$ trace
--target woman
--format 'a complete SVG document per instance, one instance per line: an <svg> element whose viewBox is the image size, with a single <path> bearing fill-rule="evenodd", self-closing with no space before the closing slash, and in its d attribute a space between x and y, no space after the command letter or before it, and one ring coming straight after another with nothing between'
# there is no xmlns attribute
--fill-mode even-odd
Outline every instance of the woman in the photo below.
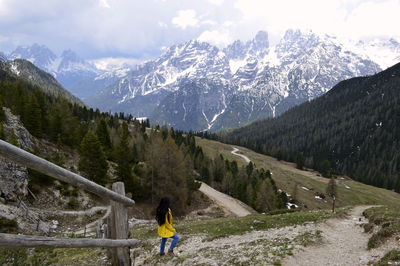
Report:
<svg viewBox="0 0 400 266"><path fill-rule="evenodd" d="M165 255L164 251L166 242L169 237L173 239L168 251L168 255L174 255L173 250L180 239L180 236L176 234L176 230L173 228L172 221L172 213L170 207L170 202L169 198L165 197L161 199L156 211L156 219L158 223L158 234L161 238L160 251L161 256Z"/></svg>

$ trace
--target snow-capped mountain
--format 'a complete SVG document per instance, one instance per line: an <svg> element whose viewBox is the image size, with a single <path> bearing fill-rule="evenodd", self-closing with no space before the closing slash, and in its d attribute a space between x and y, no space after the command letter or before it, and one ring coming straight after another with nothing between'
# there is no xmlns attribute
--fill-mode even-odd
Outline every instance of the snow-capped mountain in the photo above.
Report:
<svg viewBox="0 0 400 266"><path fill-rule="evenodd" d="M361 55L365 58L369 58L378 64L383 69L390 67L400 62L400 43L396 40L392 38L388 39L375 39L367 41L359 41L355 43L347 42L343 43L351 50Z"/></svg>
<svg viewBox="0 0 400 266"><path fill-rule="evenodd" d="M9 60L0 64L0 69L4 71L8 72L39 86L40 90L49 95L56 96L62 96L68 99L73 102L83 106L83 102L64 88L54 77L54 76L44 71L33 64L29 61L24 59L16 59L12 60Z"/></svg>
<svg viewBox="0 0 400 266"><path fill-rule="evenodd" d="M195 80L199 78L217 79L222 81L231 79L231 74L228 63L225 56L218 48L207 43L203 43L193 40L181 45L175 45L166 50L164 54L155 60L146 62L132 69L127 75L111 86L104 90L93 98L88 100L89 104L106 110L109 109L131 113L137 116L149 116L167 95L179 90L183 81L190 80Z"/></svg>
<svg viewBox="0 0 400 266"><path fill-rule="evenodd" d="M89 104L103 109L130 113L136 116L146 116L157 123L165 123L175 128L190 130L217 130L240 126L255 120L278 115L296 105L314 98L326 92L338 82L351 77L370 75L382 70L377 63L348 49L334 37L296 30L288 30L282 39L276 46L270 47L267 32L260 31L253 39L246 42L236 41L224 49L220 49L210 44L193 40L183 44L170 47L157 59L148 61L134 68L118 81L107 88L93 98L88 99Z"/></svg>
<svg viewBox="0 0 400 266"><path fill-rule="evenodd" d="M133 67L119 64L121 59L108 58L103 62L82 60L72 51L68 50L57 56L45 46L18 47L8 58L25 58L52 74L68 89L92 106L106 111L123 112L139 117L149 117L154 123L167 124L175 128L187 130L217 130L241 126L254 120L277 116L288 109L303 102L308 101L326 92L339 81L357 76L371 75L400 60L400 45L396 40L350 41L340 40L332 36L316 34L310 31L288 30L280 41L274 46L270 45L267 32L259 31L253 39L244 42L239 39L222 49L207 43L194 40L165 49L162 55ZM105 67L109 62L117 63L117 66Z"/></svg>
<svg viewBox="0 0 400 266"><path fill-rule="evenodd" d="M59 56L55 55L50 49L43 45L34 44L31 46L18 46L7 58L11 60L16 59L26 59L40 68L53 75L62 85L70 90L74 94L81 98L88 94L86 88L79 86L79 84L84 80L93 79L103 72L98 70L94 65L82 59L74 52L70 50L66 50ZM96 93L98 91L90 91L89 89L90 94Z"/></svg>
<svg viewBox="0 0 400 266"><path fill-rule="evenodd" d="M38 67L50 73L53 71L53 64L57 57L50 49L43 45L35 44L31 46L19 46L7 57L11 60L16 59L25 59L36 65Z"/></svg>
<svg viewBox="0 0 400 266"><path fill-rule="evenodd" d="M4 53L0 52L0 63L2 61L6 61L7 59L7 57Z"/></svg>

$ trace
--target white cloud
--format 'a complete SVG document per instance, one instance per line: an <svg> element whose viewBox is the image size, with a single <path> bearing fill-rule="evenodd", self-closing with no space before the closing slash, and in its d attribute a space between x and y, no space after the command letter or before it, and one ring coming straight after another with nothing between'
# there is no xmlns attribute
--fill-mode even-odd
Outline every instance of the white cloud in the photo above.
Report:
<svg viewBox="0 0 400 266"><path fill-rule="evenodd" d="M323 1L319 0L282 0L278 1L272 0L236 0L234 7L240 11L242 15L242 19L240 23L244 25L256 25L269 31L282 34L283 31L290 28L311 29L316 32L347 36L352 36L357 38L363 35L384 35L391 36L398 35L398 26L400 22L399 16L400 12L400 0L382 0L378 1L372 0L327 0Z"/></svg>
<svg viewBox="0 0 400 266"><path fill-rule="evenodd" d="M130 58L116 57L110 58L112 57L105 57L107 58L102 58L94 60L89 61L95 65L98 69L105 70L117 69L129 66L133 66L141 62L142 61Z"/></svg>
<svg viewBox="0 0 400 266"><path fill-rule="evenodd" d="M232 41L232 39L230 35L227 31L223 32L217 30L211 31L205 30L207 31L202 32L198 38L196 39L203 42L207 42L215 45L221 47L223 47L231 43Z"/></svg>
<svg viewBox="0 0 400 266"><path fill-rule="evenodd" d="M205 25L215 25L218 23L216 21L212 20L205 20L200 22L202 23L200 24Z"/></svg>
<svg viewBox="0 0 400 266"><path fill-rule="evenodd" d="M238 0L207 0L193 1L171 0L82 0L76 1L54 0L0 0L0 51L12 50L17 45L28 45L35 43L45 44L58 53L65 49L71 48L85 58L96 58L109 56L147 58L159 55L161 47L184 42L198 37L221 46L235 39L247 40L254 37L258 30L267 30L272 43L276 42L288 28L311 29L315 32L350 36L356 39L360 37L398 37L400 33L399 28L400 0Z"/></svg>
<svg viewBox="0 0 400 266"><path fill-rule="evenodd" d="M400 1L394 0L388 0L390 1L370 2L362 3L358 6L350 13L345 22L344 29L348 35L352 36L363 37L371 36L371 34L386 36L400 36L400 31L399 27L400 23Z"/></svg>
<svg viewBox="0 0 400 266"><path fill-rule="evenodd" d="M234 22L229 20L224 22L223 23L224 28L225 27L229 27L235 24L234 23Z"/></svg>
<svg viewBox="0 0 400 266"><path fill-rule="evenodd" d="M208 2L214 5L220 6L221 5L224 3L224 0L208 0Z"/></svg>
<svg viewBox="0 0 400 266"><path fill-rule="evenodd" d="M99 0L99 6L105 8L111 8L111 7L107 0Z"/></svg>
<svg viewBox="0 0 400 266"><path fill-rule="evenodd" d="M199 24L199 20L196 16L196 11L192 9L187 9L189 10L182 10L178 11L178 16L174 17L171 22L180 28L185 29L188 27L194 27L198 25Z"/></svg>
<svg viewBox="0 0 400 266"><path fill-rule="evenodd" d="M159 21L158 24L161 28L168 28L168 26L165 22Z"/></svg>

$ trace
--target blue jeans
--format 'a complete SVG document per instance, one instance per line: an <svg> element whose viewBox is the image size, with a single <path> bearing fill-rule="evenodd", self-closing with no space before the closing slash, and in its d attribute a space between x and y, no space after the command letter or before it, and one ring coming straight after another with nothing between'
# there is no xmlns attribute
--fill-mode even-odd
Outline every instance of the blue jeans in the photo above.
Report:
<svg viewBox="0 0 400 266"><path fill-rule="evenodd" d="M169 250L173 250L179 241L180 240L180 236L175 233L172 237L169 237L173 239L171 244ZM160 253L164 253L165 246L168 238L162 238L161 240L160 249Z"/></svg>

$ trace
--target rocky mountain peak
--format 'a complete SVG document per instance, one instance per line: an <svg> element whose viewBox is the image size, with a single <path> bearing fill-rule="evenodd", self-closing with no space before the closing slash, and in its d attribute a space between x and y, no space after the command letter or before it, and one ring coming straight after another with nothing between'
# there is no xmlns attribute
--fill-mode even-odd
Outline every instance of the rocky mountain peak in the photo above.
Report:
<svg viewBox="0 0 400 266"><path fill-rule="evenodd" d="M222 50L226 55L229 60L242 60L249 56L254 56L258 58L264 57L268 52L269 44L268 33L264 31L259 31L254 38L250 40L245 43L239 40L235 41Z"/></svg>
<svg viewBox="0 0 400 266"><path fill-rule="evenodd" d="M35 43L31 46L18 46L9 56L10 59L22 58L30 61L36 65L43 69L48 69L49 67L52 63L57 57L49 48L44 45L40 45Z"/></svg>
<svg viewBox="0 0 400 266"><path fill-rule="evenodd" d="M69 49L64 51L63 52L60 58L61 60L58 66L58 72L73 71L75 72L80 71L91 71L95 73L97 72L95 66L79 57L75 52Z"/></svg>
<svg viewBox="0 0 400 266"><path fill-rule="evenodd" d="M268 34L264 31L259 31L254 38L247 43L249 52L251 55L255 55L261 58L262 57L263 57L267 54L269 46Z"/></svg>
<svg viewBox="0 0 400 266"><path fill-rule="evenodd" d="M7 57L4 53L0 52L0 62L3 61L7 61Z"/></svg>
<svg viewBox="0 0 400 266"><path fill-rule="evenodd" d="M74 62L78 62L80 63L84 61L84 60L79 57L75 52L70 49L63 51L61 55L62 60Z"/></svg>

